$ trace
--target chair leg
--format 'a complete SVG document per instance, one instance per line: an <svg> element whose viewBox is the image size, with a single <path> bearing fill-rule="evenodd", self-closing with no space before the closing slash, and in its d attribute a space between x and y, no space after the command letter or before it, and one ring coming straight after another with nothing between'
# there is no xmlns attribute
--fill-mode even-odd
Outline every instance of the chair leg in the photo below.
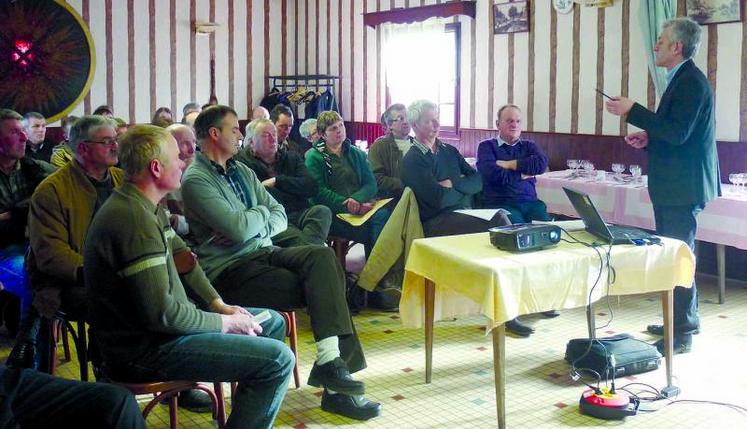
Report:
<svg viewBox="0 0 747 429"><path fill-rule="evenodd" d="M85 322L81 320L77 321L78 333L78 342L76 345L77 356L79 361L80 373L80 377L81 381L88 381L88 364L87 343Z"/></svg>
<svg viewBox="0 0 747 429"><path fill-rule="evenodd" d="M298 359L297 334L296 317L295 312L290 312L288 316L289 322L288 334L290 346L295 358L295 363L293 371L294 380L296 389L300 388L300 379Z"/></svg>
<svg viewBox="0 0 747 429"><path fill-rule="evenodd" d="M215 417L219 429L223 429L225 425L226 419L225 397L224 396L222 387L222 382L214 382L214 391L216 398Z"/></svg>
<svg viewBox="0 0 747 429"><path fill-rule="evenodd" d="M57 364L56 348L58 341L58 335L61 331L60 325L63 325L58 319L52 319L47 327L42 327L42 329L49 329L49 345L48 366L50 375L55 375Z"/></svg>
<svg viewBox="0 0 747 429"><path fill-rule="evenodd" d="M172 429L178 429L178 410L177 395L175 394L169 398L169 405L170 427Z"/></svg>
<svg viewBox="0 0 747 429"><path fill-rule="evenodd" d="M58 334L62 339L63 349L65 362L71 361L71 354L70 350L68 333L67 328L65 324L58 324L59 329Z"/></svg>
<svg viewBox="0 0 747 429"><path fill-rule="evenodd" d="M300 388L300 378L298 362L297 333L296 316L294 311L281 311L280 313L286 321L286 336L289 338L290 348L294 354L295 359L295 363L293 372L296 389Z"/></svg>

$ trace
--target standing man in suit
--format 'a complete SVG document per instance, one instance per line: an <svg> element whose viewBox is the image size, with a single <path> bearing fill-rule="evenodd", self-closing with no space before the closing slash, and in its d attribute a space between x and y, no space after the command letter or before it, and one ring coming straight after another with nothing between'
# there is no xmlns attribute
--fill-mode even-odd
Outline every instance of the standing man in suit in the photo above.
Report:
<svg viewBox="0 0 747 429"><path fill-rule="evenodd" d="M692 59L701 41L701 27L690 18L675 18L664 23L662 31L654 48L656 65L667 69L667 87L655 113L624 97L614 97L605 105L610 113L624 117L627 122L644 130L626 136L625 141L633 147L647 150L649 162L649 193L653 205L657 234L683 240L693 249L697 225L697 216L704 208L706 203L720 195L720 177L715 139L715 112L713 94L706 77L695 65ZM674 353L685 353L691 350L692 337L699 329L697 290L694 283L691 288L676 287L674 293ZM659 335L663 333L662 325L648 325L648 331ZM663 339L655 343L659 351L663 351Z"/></svg>

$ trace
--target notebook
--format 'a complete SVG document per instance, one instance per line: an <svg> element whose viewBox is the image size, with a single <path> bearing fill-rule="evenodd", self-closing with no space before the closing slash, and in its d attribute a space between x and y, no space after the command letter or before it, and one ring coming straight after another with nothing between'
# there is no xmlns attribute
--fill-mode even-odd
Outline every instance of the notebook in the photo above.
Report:
<svg viewBox="0 0 747 429"><path fill-rule="evenodd" d="M610 225L606 224L591 200L588 194L564 187L564 190L571 203L582 220L585 226L586 231L610 244L640 244L635 241L640 240L644 242L655 242L659 241L658 237L637 228Z"/></svg>

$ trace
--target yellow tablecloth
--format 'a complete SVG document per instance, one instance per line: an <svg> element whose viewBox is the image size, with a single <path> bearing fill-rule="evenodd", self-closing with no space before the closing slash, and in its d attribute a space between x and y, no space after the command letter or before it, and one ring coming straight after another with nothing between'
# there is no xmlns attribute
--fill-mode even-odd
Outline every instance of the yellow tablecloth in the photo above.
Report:
<svg viewBox="0 0 747 429"><path fill-rule="evenodd" d="M595 250L581 245L562 242L557 246L546 250L524 253L512 253L499 250L490 244L488 233L420 239L413 242L407 262L400 311L403 324L408 327L422 327L424 320L424 277L432 280L436 286L434 320L473 314L483 314L490 319L489 329L521 315L556 309L586 306L591 288L599 274L600 260ZM695 257L685 243L678 240L662 238L662 245L639 246L629 245L612 246L611 263L616 275L614 283L607 289L607 269L602 270L601 278L592 295L593 302L607 295L623 295L670 290L674 285L691 286L695 270ZM574 232L573 237L590 244L594 237L584 232ZM604 257L608 247L598 248Z"/></svg>

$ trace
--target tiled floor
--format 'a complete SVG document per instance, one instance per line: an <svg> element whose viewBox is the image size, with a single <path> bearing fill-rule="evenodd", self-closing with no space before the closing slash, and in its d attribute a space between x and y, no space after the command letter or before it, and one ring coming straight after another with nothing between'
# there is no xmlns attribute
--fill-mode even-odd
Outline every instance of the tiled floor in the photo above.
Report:
<svg viewBox="0 0 747 429"><path fill-rule="evenodd" d="M355 320L370 367L355 376L366 381L368 398L384 403L384 414L379 418L363 423L326 413L319 408L320 390L307 386L289 390L276 423L277 427L290 428L357 427L446 428L487 428L496 426L491 337L484 334L482 318L478 316L437 323L435 335L433 384L424 384L423 331L402 328L396 313L365 312ZM563 311L559 318L527 317L527 321L538 330L528 339L506 338L508 428L614 427L639 428L734 428L747 426L747 414L724 406L706 404L657 402L643 405L647 411L622 422L607 422L580 415L577 402L584 388L570 380L563 356L567 340L585 336L586 327L583 308ZM747 348L747 284L735 282L728 284L726 305L715 304L716 292L713 279L704 278L700 280L702 333L695 337L693 353L677 356L674 361L675 382L683 390L680 399L726 402L747 407L747 377L744 370L744 355ZM655 338L642 332L647 324L661 319L661 308L658 295L611 298L609 309L604 302L596 307L598 327L615 315L609 326L600 331L600 335L627 332L647 341ZM300 363L303 380L308 375L315 353L307 316L300 314ZM647 383L659 388L665 386L664 366L657 371L616 381L618 388L629 382ZM184 428L215 427L208 416L181 411L180 423ZM160 407L147 421L151 428L168 428L166 407ZM77 378L77 364L64 362L59 368L59 376ZM8 353L9 341L0 333L0 359Z"/></svg>

